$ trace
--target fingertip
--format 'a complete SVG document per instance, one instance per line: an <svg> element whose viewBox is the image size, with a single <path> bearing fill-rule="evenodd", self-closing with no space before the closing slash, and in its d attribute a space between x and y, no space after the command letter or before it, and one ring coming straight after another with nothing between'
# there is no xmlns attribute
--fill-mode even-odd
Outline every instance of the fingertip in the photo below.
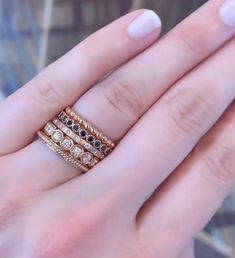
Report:
<svg viewBox="0 0 235 258"><path fill-rule="evenodd" d="M129 35L129 37L135 40L141 40L146 38L155 32L158 32L158 36L161 29L162 23L160 18L157 13L156 13L152 10L144 10L130 23L127 29L127 31Z"/></svg>

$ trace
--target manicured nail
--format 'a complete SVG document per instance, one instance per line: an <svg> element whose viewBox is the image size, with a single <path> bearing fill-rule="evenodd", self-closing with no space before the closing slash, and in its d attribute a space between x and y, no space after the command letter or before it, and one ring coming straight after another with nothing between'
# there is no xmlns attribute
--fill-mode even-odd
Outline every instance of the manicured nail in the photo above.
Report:
<svg viewBox="0 0 235 258"><path fill-rule="evenodd" d="M220 16L222 20L226 25L231 26L235 26L235 0L225 0L223 4L220 9Z"/></svg>
<svg viewBox="0 0 235 258"><path fill-rule="evenodd" d="M147 36L153 32L158 28L161 27L161 21L159 17L154 11L148 10L147 10L138 17L130 24L128 28L128 32L131 38L138 40L145 38Z"/></svg>

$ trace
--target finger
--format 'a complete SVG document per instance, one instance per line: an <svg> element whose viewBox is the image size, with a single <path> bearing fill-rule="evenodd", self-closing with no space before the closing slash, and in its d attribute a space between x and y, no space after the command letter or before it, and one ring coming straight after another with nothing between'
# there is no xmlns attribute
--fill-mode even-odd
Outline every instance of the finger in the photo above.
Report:
<svg viewBox="0 0 235 258"><path fill-rule="evenodd" d="M222 1L218 0L214 0L209 2L173 30L154 46L123 66L90 90L80 98L74 107L78 112L94 124L113 140L119 140L144 112L177 80L184 74L199 62L200 62L223 44L234 35L235 29L225 25L221 21L219 13ZM33 160L44 167L50 164L58 174L65 181L79 174L76 170L70 169L68 165L56 155L52 152L44 151L44 147L40 142L36 142L29 147L29 151L21 154L32 153L38 152L38 156L32 157ZM194 46L194 52L187 42L191 42ZM47 173L46 180L51 181ZM200 47L195 48L199 43ZM140 71L148 71L146 73Z"/></svg>
<svg viewBox="0 0 235 258"><path fill-rule="evenodd" d="M221 46L233 36L235 32L235 28L224 25L219 14L223 0L214 0L209 2L181 23L156 44L143 53L139 55L116 71L110 76L80 98L74 107L78 112L102 130L113 140L119 140L153 104L161 95L187 72ZM102 113L102 119L99 118Z"/></svg>
<svg viewBox="0 0 235 258"><path fill-rule="evenodd" d="M213 125L219 118L233 100L235 96L235 77L233 68L235 64L235 52L234 47L235 41L234 39L226 45L226 46L189 74L183 78L157 102L135 126L117 147L113 154L106 158L102 163L98 164L95 170L87 175L87 183L92 185L96 184L100 191L105 194L115 191L116 197L120 203L122 209L132 209L133 215L136 212L155 190L164 179L179 165L192 149L198 141ZM76 185L76 178L73 184ZM135 197L133 201L133 193ZM119 187L117 191L117 184Z"/></svg>
<svg viewBox="0 0 235 258"><path fill-rule="evenodd" d="M0 105L0 110L3 115L4 123L0 123L0 129L1 133L0 138L0 156L21 148L30 142L34 136L36 131L42 127L44 123L66 106L70 105L76 101L89 87L106 74L117 66L126 61L150 45L158 37L160 30L160 20L153 12L147 11L139 10L125 16L95 33L80 44L63 57L51 65L25 86L10 97ZM144 31L141 24L129 24L144 12L149 18L148 26ZM17 130L13 125L17 125Z"/></svg>
<svg viewBox="0 0 235 258"><path fill-rule="evenodd" d="M153 230L161 235L162 231L168 232L173 231L172 233L176 238L180 240L182 245L197 234L208 222L212 216L217 210L235 182L235 162L234 158L235 148L235 140L233 136L235 127L235 101L224 116L210 132L202 139L194 150L186 160L178 167L170 178L165 182L141 211L139 215L139 220L141 223L141 230L147 237Z"/></svg>

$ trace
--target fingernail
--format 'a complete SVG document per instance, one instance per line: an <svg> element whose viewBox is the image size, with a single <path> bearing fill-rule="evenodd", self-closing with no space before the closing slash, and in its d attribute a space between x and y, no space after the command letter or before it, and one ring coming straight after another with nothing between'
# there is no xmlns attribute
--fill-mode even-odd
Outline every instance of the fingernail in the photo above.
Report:
<svg viewBox="0 0 235 258"><path fill-rule="evenodd" d="M231 26L235 26L235 0L225 0L225 1L221 7L220 10L220 16L222 20L226 25Z"/></svg>
<svg viewBox="0 0 235 258"><path fill-rule="evenodd" d="M153 32L158 28L161 27L161 21L159 17L155 12L151 10L147 10L138 17L130 24L128 28L128 32L131 38L138 40L145 38L147 36Z"/></svg>

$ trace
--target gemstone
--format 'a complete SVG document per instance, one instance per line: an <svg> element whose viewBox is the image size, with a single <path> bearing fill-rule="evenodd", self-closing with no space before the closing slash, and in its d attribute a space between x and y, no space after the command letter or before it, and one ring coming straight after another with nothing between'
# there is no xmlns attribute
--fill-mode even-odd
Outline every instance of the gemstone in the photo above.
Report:
<svg viewBox="0 0 235 258"><path fill-rule="evenodd" d="M81 162L85 164L89 164L91 161L93 157L92 154L88 153L90 152L86 152L82 154L81 158Z"/></svg>
<svg viewBox="0 0 235 258"><path fill-rule="evenodd" d="M58 142L62 141L63 137L63 133L59 130L54 130L56 131L52 134L51 138L52 136L52 140L56 141L54 142Z"/></svg>
<svg viewBox="0 0 235 258"><path fill-rule="evenodd" d="M91 147L91 145L87 143L85 143L84 146L86 149L90 149Z"/></svg>
<svg viewBox="0 0 235 258"><path fill-rule="evenodd" d="M98 153L98 150L97 149L93 149L93 153L96 154Z"/></svg>
<svg viewBox="0 0 235 258"><path fill-rule="evenodd" d="M87 140L89 143L93 143L95 139L94 140L94 136L90 135L87 136Z"/></svg>
<svg viewBox="0 0 235 258"><path fill-rule="evenodd" d="M70 139L66 137L67 138L63 138L65 139L61 142L61 147L66 150L70 150L73 145L73 141Z"/></svg>
<svg viewBox="0 0 235 258"><path fill-rule="evenodd" d="M48 122L44 128L44 132L49 136L51 136L54 132L56 128L54 128L56 127L51 124L49 123Z"/></svg>
<svg viewBox="0 0 235 258"><path fill-rule="evenodd" d="M102 145L100 148L101 152L105 152L107 148L107 146L106 145Z"/></svg>
<svg viewBox="0 0 235 258"><path fill-rule="evenodd" d="M66 129L66 133L69 137L71 134L71 130L70 129Z"/></svg>
<svg viewBox="0 0 235 258"><path fill-rule="evenodd" d="M67 122L68 118L67 115L64 115L62 119L63 122Z"/></svg>
<svg viewBox="0 0 235 258"><path fill-rule="evenodd" d="M71 151L71 154L76 158L78 158L81 154L82 152L82 148L78 146L74 146Z"/></svg>
<svg viewBox="0 0 235 258"><path fill-rule="evenodd" d="M101 146L101 142L97 140L98 141L95 141L94 145L97 149L98 148Z"/></svg>
<svg viewBox="0 0 235 258"><path fill-rule="evenodd" d="M86 130L82 129L79 134L82 138L85 138L87 134Z"/></svg>
<svg viewBox="0 0 235 258"><path fill-rule="evenodd" d="M80 126L76 124L74 124L72 128L74 132L77 132L75 133L79 132L80 128Z"/></svg>
<svg viewBox="0 0 235 258"><path fill-rule="evenodd" d="M68 120L66 124L68 127L72 127L73 123L73 120Z"/></svg>

